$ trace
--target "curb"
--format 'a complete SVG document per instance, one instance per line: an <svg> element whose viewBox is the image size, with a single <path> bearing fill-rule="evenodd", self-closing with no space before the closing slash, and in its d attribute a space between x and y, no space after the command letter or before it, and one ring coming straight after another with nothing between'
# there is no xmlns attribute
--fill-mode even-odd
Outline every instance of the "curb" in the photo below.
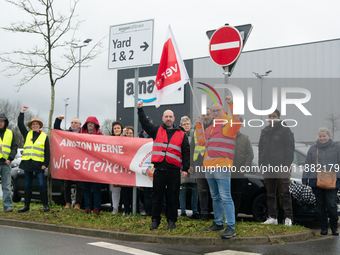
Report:
<svg viewBox="0 0 340 255"><path fill-rule="evenodd" d="M231 239L203 238L191 237L186 237L166 236L150 235L134 234L122 232L115 232L103 230L98 230L83 228L77 228L65 226L60 226L51 224L30 222L7 219L0 219L0 225L5 226L18 227L23 228L40 230L54 232L100 238L123 241L138 242L152 243L174 245L184 245L207 246L212 246L210 245L229 247L242 246L265 245L283 243L305 241L312 238L314 232L310 231L305 233L296 234L280 236L274 235L259 237L242 237L244 238L235 237Z"/></svg>

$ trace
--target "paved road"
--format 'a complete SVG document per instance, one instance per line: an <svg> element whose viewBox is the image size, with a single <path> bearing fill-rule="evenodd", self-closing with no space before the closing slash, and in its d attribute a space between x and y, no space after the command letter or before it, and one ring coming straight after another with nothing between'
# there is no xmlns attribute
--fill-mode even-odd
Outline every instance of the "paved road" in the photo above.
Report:
<svg viewBox="0 0 340 255"><path fill-rule="evenodd" d="M170 255L174 254L178 255L205 254L217 255L218 254L266 254L276 254L280 255L297 254L309 254L307 255L321 254L338 255L340 250L340 237L332 237L320 238L311 241L288 244L257 246L224 249L223 247L211 247L163 245L142 243L126 242L116 241L78 236L26 229L0 226L0 254L45 255L55 255L76 254L89 255L98 254L102 255L117 254L125 254L152 255L161 254Z"/></svg>

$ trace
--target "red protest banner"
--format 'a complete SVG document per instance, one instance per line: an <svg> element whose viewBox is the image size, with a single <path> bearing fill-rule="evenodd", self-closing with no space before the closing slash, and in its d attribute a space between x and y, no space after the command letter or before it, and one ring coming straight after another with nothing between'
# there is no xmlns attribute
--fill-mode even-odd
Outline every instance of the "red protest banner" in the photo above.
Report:
<svg viewBox="0 0 340 255"><path fill-rule="evenodd" d="M146 139L111 136L101 136L86 134L81 134L56 130L52 130L51 139L51 170L52 178L70 180L91 182L113 184L133 186L142 186L151 187L152 183L148 175L147 170L151 169L151 165L152 139Z"/></svg>

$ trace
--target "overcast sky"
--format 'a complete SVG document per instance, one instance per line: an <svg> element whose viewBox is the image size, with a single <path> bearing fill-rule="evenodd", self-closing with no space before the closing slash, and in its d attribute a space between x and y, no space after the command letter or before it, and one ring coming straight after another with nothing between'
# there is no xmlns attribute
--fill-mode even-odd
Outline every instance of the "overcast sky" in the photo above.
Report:
<svg viewBox="0 0 340 255"><path fill-rule="evenodd" d="M208 40L205 34L207 30L217 29L227 23L233 26L248 24L253 24L253 30L243 51L245 51L340 38L339 18L340 14L340 2L336 0L283 0L231 1L227 0L205 1L177 0L167 1L145 0L141 1L133 0L126 1L90 0L80 0L76 11L80 20L85 20L75 35L82 40L90 38L95 42L107 36L104 41L105 51L96 59L90 62L90 67L81 69L81 84L80 117L83 122L90 115L97 117L102 124L106 118L115 119L116 115L116 71L107 68L108 58L109 30L110 26L146 20L154 19L154 32L153 63L159 63L161 52L166 35L168 26L170 25L183 59L188 59L208 56ZM20 76L5 78L4 73L0 73L0 98L18 100L43 116L47 123L50 106L50 88L47 76L36 78L21 88L20 92L15 92ZM69 98L67 112L67 123L71 117L76 116L77 101L78 69L74 69L68 77L57 83L54 114L54 118L65 112L65 103L63 99ZM9 51L17 49L30 49L38 39L34 36L24 37L0 30L1 51ZM29 20L28 16L24 15L16 8L5 2L0 0L0 27L7 26L12 22ZM69 0L55 0L58 9L68 7ZM6 67L0 62L0 71ZM88 47L84 47L82 51L86 53ZM262 73L267 70L257 70Z"/></svg>

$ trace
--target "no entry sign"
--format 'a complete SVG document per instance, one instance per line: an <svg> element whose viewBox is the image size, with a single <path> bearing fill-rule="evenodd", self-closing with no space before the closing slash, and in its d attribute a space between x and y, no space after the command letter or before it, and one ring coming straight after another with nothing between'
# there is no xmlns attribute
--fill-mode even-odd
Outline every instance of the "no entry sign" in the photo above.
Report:
<svg viewBox="0 0 340 255"><path fill-rule="evenodd" d="M243 46L243 41L239 32L235 27L225 26L215 31L215 32L211 37L209 45L209 49L210 55L213 61L217 64L222 66L226 66L230 65L236 61L240 54L242 50Z"/></svg>

